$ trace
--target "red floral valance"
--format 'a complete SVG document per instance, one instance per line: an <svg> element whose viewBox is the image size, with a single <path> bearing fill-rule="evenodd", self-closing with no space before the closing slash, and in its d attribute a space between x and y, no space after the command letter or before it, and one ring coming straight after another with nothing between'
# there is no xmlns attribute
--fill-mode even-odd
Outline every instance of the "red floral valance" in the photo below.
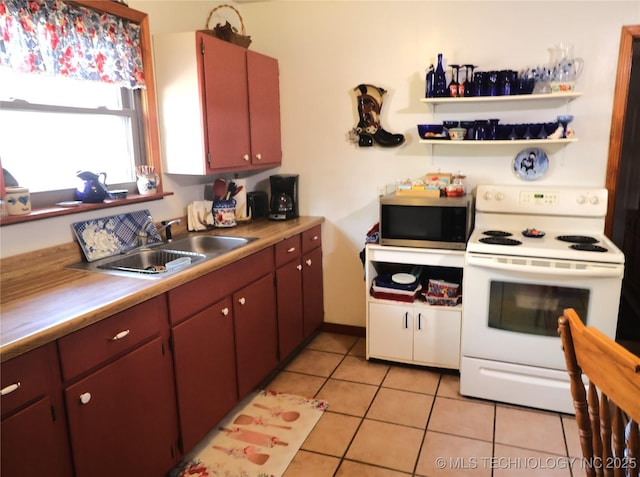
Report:
<svg viewBox="0 0 640 477"><path fill-rule="evenodd" d="M106 82L133 89L144 88L145 83L140 42L140 25L113 15L65 3L61 0L0 0L0 65L5 65L19 72L30 72L66 76L71 78Z"/></svg>

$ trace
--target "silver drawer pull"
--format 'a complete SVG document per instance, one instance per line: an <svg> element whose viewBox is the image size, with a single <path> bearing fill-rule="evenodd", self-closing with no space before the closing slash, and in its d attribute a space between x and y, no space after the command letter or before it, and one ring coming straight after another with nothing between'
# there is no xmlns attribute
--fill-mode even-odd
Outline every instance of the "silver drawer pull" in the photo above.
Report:
<svg viewBox="0 0 640 477"><path fill-rule="evenodd" d="M126 337L130 332L130 330L123 330L110 339L110 341L117 341L122 339Z"/></svg>
<svg viewBox="0 0 640 477"><path fill-rule="evenodd" d="M13 392L20 388L21 384L22 383L18 382L12 384L5 387L0 390L0 396L4 396Z"/></svg>
<svg viewBox="0 0 640 477"><path fill-rule="evenodd" d="M312 240L315 241L317 241L319 238L320 237L316 235L314 236L313 236Z"/></svg>
<svg viewBox="0 0 640 477"><path fill-rule="evenodd" d="M228 316L229 312L229 309L230 308L226 307L222 309L221 312L223 316Z"/></svg>
<svg viewBox="0 0 640 477"><path fill-rule="evenodd" d="M79 398L81 403L84 404L88 404L91 399L92 398L91 393L87 392L83 393L79 396Z"/></svg>
<svg viewBox="0 0 640 477"><path fill-rule="evenodd" d="M287 252L290 253L294 252L297 249L294 247L292 247L288 249Z"/></svg>

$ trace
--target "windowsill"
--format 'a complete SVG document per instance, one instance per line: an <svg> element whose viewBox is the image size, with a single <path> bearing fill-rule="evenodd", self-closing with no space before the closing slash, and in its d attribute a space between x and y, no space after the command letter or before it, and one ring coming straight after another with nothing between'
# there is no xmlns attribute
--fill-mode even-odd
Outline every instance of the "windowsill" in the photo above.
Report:
<svg viewBox="0 0 640 477"><path fill-rule="evenodd" d="M164 192L150 195L130 195L124 199L105 200L103 203L84 203L78 206L68 207L55 206L33 209L31 213L23 215L11 215L0 218L0 226L3 226L27 222L60 216L74 214L93 210L104 209L131 204L157 200L161 200L166 196L173 195L173 192Z"/></svg>

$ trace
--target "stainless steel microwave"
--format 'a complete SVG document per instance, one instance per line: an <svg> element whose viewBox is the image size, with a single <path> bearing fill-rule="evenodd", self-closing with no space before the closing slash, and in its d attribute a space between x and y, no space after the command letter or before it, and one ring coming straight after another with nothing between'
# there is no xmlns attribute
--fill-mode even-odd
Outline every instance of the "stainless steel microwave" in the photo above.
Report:
<svg viewBox="0 0 640 477"><path fill-rule="evenodd" d="M471 194L460 197L448 197L432 198L428 197L397 195L396 192L380 197L380 244L385 245L462 250L466 249L466 243L473 228L474 218L474 200Z"/></svg>

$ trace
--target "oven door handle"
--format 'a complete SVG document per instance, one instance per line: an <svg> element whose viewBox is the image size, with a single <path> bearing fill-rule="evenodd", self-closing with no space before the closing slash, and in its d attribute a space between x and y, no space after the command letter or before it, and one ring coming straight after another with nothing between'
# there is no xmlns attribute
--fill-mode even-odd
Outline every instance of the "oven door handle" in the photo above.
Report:
<svg viewBox="0 0 640 477"><path fill-rule="evenodd" d="M578 269L574 268L562 268L551 266L554 262L552 260L536 259L534 261L527 259L527 263L523 265L511 263L510 258L505 261L499 261L491 257L482 257L471 255L467 255L467 265L506 271L521 272L529 274L538 272L558 276L579 276L589 278L601 278L608 277L621 278L624 272L624 267L619 264L614 264L608 265L602 264L587 264ZM540 265L547 262L548 266Z"/></svg>

